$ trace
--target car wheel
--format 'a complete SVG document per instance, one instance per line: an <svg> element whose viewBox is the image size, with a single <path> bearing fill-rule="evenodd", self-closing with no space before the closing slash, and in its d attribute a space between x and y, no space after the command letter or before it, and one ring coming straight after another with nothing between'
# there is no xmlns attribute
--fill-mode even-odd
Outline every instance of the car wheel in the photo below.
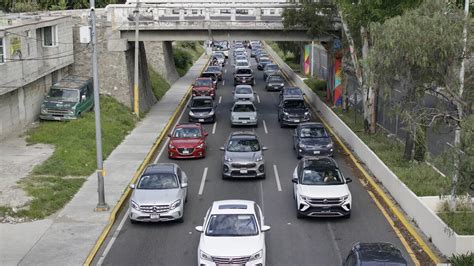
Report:
<svg viewBox="0 0 474 266"><path fill-rule="evenodd" d="M297 207L296 212L297 219L301 219L305 217L304 216L298 209Z"/></svg>
<svg viewBox="0 0 474 266"><path fill-rule="evenodd" d="M297 155L297 159L301 159L302 157L302 156L299 151L296 151Z"/></svg>
<svg viewBox="0 0 474 266"><path fill-rule="evenodd" d="M175 221L178 223L183 223L184 221L184 214L183 212L183 216Z"/></svg>

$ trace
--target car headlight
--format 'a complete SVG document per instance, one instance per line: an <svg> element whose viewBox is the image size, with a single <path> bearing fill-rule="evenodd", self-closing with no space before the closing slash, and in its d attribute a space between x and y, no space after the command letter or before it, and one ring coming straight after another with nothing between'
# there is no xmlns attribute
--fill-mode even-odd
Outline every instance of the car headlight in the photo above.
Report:
<svg viewBox="0 0 474 266"><path fill-rule="evenodd" d="M331 148L334 146L332 145L334 144L330 143L326 145L327 148Z"/></svg>
<svg viewBox="0 0 474 266"><path fill-rule="evenodd" d="M204 260L212 261L212 257L208 254L204 252L201 250L200 251L200 258Z"/></svg>
<svg viewBox="0 0 474 266"><path fill-rule="evenodd" d="M263 156L262 155L258 155L260 156L256 157L256 162L259 162L263 160Z"/></svg>
<svg viewBox="0 0 474 266"><path fill-rule="evenodd" d="M229 157L225 156L224 158L225 162L230 162L233 160Z"/></svg>
<svg viewBox="0 0 474 266"><path fill-rule="evenodd" d="M307 146L306 144L299 143L301 144L298 144L299 147L304 149L308 147Z"/></svg>
<svg viewBox="0 0 474 266"><path fill-rule="evenodd" d="M259 251L251 256L250 255L249 261L257 260L262 258L263 256L263 250L261 250Z"/></svg>
<svg viewBox="0 0 474 266"><path fill-rule="evenodd" d="M212 109L209 113L210 116L214 115L215 111Z"/></svg>
<svg viewBox="0 0 474 266"><path fill-rule="evenodd" d="M285 116L289 116L289 113L288 113L284 111L283 113Z"/></svg>
<svg viewBox="0 0 474 266"><path fill-rule="evenodd" d="M175 149L175 146L174 146L170 144L168 146L169 149Z"/></svg>
<svg viewBox="0 0 474 266"><path fill-rule="evenodd" d="M133 209L139 210L140 206L135 202L132 200L131 199L130 204Z"/></svg>
<svg viewBox="0 0 474 266"><path fill-rule="evenodd" d="M284 83L282 83L279 85L283 87L284 85Z"/></svg>
<svg viewBox="0 0 474 266"><path fill-rule="evenodd" d="M311 113L308 111L303 114L306 116L307 116Z"/></svg>
<svg viewBox="0 0 474 266"><path fill-rule="evenodd" d="M300 195L300 198L304 201L308 201L310 198L306 196Z"/></svg>
<svg viewBox="0 0 474 266"><path fill-rule="evenodd" d="M342 201L344 201L348 200L349 196L349 195L349 194L342 197L341 198Z"/></svg>
<svg viewBox="0 0 474 266"><path fill-rule="evenodd" d="M255 120L256 118L257 117L254 116L250 117L250 120Z"/></svg>
<svg viewBox="0 0 474 266"><path fill-rule="evenodd" d="M194 111L189 111L189 115L191 116L195 116L196 115L192 112Z"/></svg>
<svg viewBox="0 0 474 266"><path fill-rule="evenodd" d="M177 200L170 205L170 209L172 210L178 207L181 203L181 199L179 199Z"/></svg>
<svg viewBox="0 0 474 266"><path fill-rule="evenodd" d="M195 147L198 149L199 149L203 148L204 144L205 143L202 143L197 146Z"/></svg>

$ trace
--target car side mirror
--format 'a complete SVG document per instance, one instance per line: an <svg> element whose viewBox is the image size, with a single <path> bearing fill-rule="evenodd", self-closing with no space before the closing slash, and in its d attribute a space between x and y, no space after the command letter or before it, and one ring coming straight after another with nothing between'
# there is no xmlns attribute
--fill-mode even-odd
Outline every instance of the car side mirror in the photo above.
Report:
<svg viewBox="0 0 474 266"><path fill-rule="evenodd" d="M292 183L298 184L298 179L296 178L292 178Z"/></svg>
<svg viewBox="0 0 474 266"><path fill-rule="evenodd" d="M188 183L182 183L181 186L183 188L187 188L188 187Z"/></svg>
<svg viewBox="0 0 474 266"><path fill-rule="evenodd" d="M351 183L352 181L352 179L350 178L344 178L346 179L346 183Z"/></svg>
<svg viewBox="0 0 474 266"><path fill-rule="evenodd" d="M253 92L253 94L258 94L255 92Z"/></svg>
<svg viewBox="0 0 474 266"><path fill-rule="evenodd" d="M264 151L268 150L268 147L263 146L262 149L262 151Z"/></svg>
<svg viewBox="0 0 474 266"><path fill-rule="evenodd" d="M195 230L202 233L203 231L203 226L197 226L196 225Z"/></svg>
<svg viewBox="0 0 474 266"><path fill-rule="evenodd" d="M224 151L225 151L225 148L224 147L220 147L219 150Z"/></svg>
<svg viewBox="0 0 474 266"><path fill-rule="evenodd" d="M206 137L210 134L208 132L204 132L204 136Z"/></svg>
<svg viewBox="0 0 474 266"><path fill-rule="evenodd" d="M264 225L263 225L261 229L262 232L266 232L270 230L272 228L270 226Z"/></svg>
<svg viewBox="0 0 474 266"><path fill-rule="evenodd" d="M132 189L135 189L135 184L131 184L128 186Z"/></svg>

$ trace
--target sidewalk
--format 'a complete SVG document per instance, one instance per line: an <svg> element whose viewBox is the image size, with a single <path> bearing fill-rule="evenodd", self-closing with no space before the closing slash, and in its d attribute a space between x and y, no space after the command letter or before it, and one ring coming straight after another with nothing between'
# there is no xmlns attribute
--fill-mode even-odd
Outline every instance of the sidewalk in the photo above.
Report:
<svg viewBox="0 0 474 266"><path fill-rule="evenodd" d="M108 221L110 212L93 212L97 202L97 180L95 172L87 180L71 201L53 218L30 223L16 224L0 224L0 265L82 265ZM107 174L105 178L105 191L106 201L112 211L136 171L151 148L156 139L167 123L170 117L174 112L190 86L198 75L206 62L206 57L202 56L185 75L173 84L162 100L153 106L146 118L139 122L136 127L110 155L104 163L104 168Z"/></svg>

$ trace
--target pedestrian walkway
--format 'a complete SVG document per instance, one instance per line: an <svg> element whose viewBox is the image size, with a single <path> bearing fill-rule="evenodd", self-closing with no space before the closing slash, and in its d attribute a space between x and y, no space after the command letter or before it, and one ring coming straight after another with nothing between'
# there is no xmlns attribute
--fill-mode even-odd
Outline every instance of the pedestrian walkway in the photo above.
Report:
<svg viewBox="0 0 474 266"><path fill-rule="evenodd" d="M109 220L110 212L93 212L97 202L97 178L95 172L87 180L75 196L55 217L43 222L10 225L6 224L0 224L1 244L0 249L0 265L82 265ZM189 87L200 73L207 61L207 56L202 56L193 66L186 75L174 83L161 101L154 105L145 118L138 123L136 127L110 155L104 162L104 167L106 171L105 184L105 191L106 201L112 210L120 198L131 179L153 145L156 139L165 127L181 100L185 95ZM21 255L19 250L25 251Z"/></svg>

